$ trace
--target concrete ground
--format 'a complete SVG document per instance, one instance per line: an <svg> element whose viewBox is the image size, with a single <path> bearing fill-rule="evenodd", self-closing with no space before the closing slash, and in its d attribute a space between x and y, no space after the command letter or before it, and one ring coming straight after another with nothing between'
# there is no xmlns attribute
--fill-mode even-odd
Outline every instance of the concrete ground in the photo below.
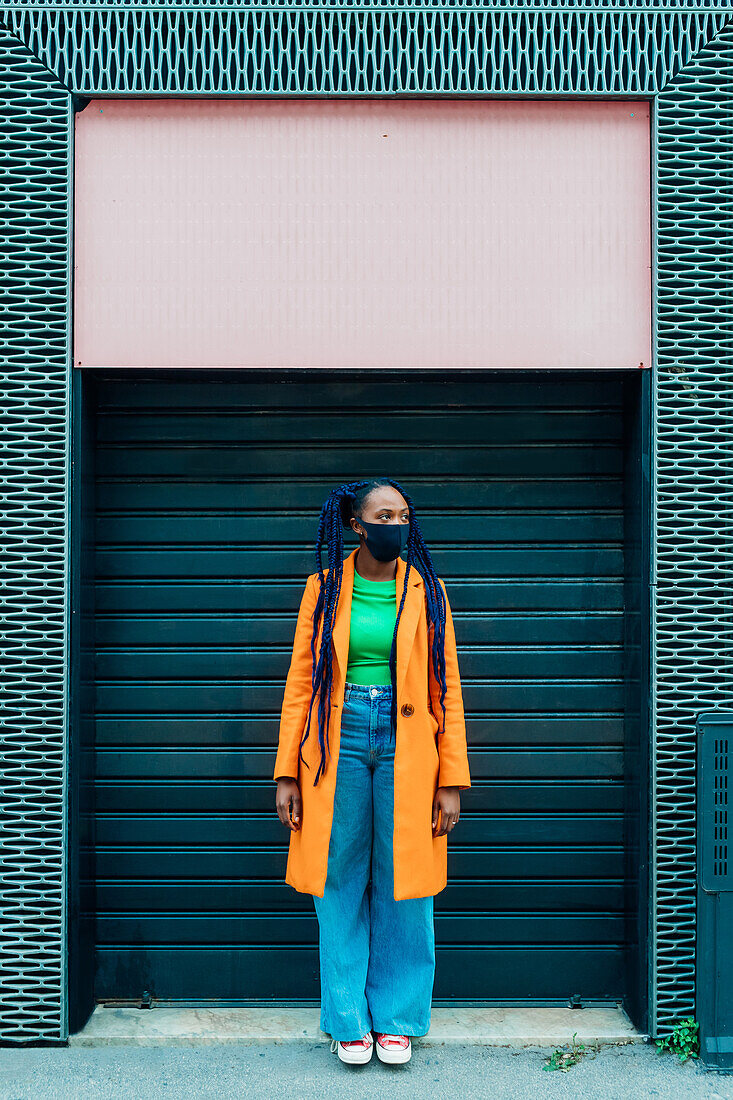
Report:
<svg viewBox="0 0 733 1100"><path fill-rule="evenodd" d="M330 1037L320 1030L320 1011L318 1007L255 1007L156 1005L151 1009L102 1003L97 1004L84 1026L70 1037L70 1045L99 1046L119 1043L144 1046L221 1044L227 1042L318 1042ZM423 1046L449 1043L523 1047L530 1046L551 1047L569 1040L574 1032L582 1043L614 1043L644 1040L620 1005L588 1006L581 1009L562 1007L432 1007L428 1034L419 1038Z"/></svg>
<svg viewBox="0 0 733 1100"><path fill-rule="evenodd" d="M697 1063L680 1064L674 1056L660 1053L648 1041L590 1049L577 1065L566 1072L547 1072L542 1068L552 1050L538 1047L518 1048L451 1043L420 1046L420 1040L414 1041L412 1062L400 1067L384 1066L375 1057L363 1068L343 1065L326 1040L295 1042L240 1042L145 1046L118 1043L95 1046L0 1048L0 1100L175 1100L283 1098L287 1100L358 1100L364 1098L466 1100L581 1100L698 1100L733 1100L733 1078L705 1070Z"/></svg>

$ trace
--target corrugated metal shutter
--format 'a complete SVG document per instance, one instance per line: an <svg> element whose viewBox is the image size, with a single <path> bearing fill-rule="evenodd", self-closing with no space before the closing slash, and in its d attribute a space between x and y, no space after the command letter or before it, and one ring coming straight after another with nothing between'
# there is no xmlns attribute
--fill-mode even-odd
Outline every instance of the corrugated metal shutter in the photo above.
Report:
<svg viewBox="0 0 733 1100"><path fill-rule="evenodd" d="M280 703L303 581L314 568L313 544L319 507L330 489L342 480L385 473L402 481L413 497L454 609L468 721L473 788L464 794L462 822L449 844L449 887L436 898L437 967L435 999L543 999L621 995L623 928L623 415L619 376L508 375L500 379L347 380L245 380L233 373L95 379L98 397L96 602L98 998L136 998L145 988L161 999L318 999L317 927L311 899L283 883L287 837L274 812L273 766Z"/></svg>

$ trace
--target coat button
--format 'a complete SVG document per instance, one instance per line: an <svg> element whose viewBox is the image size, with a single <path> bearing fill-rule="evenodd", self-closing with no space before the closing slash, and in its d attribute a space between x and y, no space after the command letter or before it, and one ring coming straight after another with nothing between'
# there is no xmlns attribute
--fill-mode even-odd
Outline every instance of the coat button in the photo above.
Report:
<svg viewBox="0 0 733 1100"><path fill-rule="evenodd" d="M409 703L404 703L401 708L401 713L405 716L411 716L414 711L413 705Z"/></svg>

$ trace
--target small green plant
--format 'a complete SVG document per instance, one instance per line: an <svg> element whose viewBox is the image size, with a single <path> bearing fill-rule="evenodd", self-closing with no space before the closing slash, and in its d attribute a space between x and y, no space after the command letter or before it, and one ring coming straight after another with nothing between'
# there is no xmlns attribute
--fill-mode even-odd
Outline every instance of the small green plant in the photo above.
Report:
<svg viewBox="0 0 733 1100"><path fill-rule="evenodd" d="M677 1054L680 1061L684 1062L689 1058L698 1058L700 1050L699 1029L699 1024L692 1016L678 1022L674 1027L670 1035L664 1038L656 1040L656 1045L660 1052L667 1050Z"/></svg>
<svg viewBox="0 0 733 1100"><path fill-rule="evenodd" d="M566 1072L579 1062L585 1053L586 1049L585 1045L576 1041L577 1032L573 1034L570 1046L563 1049L556 1049L542 1068L548 1071L562 1071Z"/></svg>

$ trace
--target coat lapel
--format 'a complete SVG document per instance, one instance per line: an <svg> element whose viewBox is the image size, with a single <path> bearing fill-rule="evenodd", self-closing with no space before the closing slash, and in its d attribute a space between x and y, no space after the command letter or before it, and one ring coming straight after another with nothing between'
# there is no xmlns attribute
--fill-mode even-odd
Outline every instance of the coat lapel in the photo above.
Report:
<svg viewBox="0 0 733 1100"><path fill-rule="evenodd" d="M424 606L423 579L414 567L410 571L410 576L397 634L396 659L396 691L399 699L406 675L411 650L419 617ZM335 657L339 668L341 684L345 682L348 661L351 609L355 563L358 546L344 559L341 588L333 630L333 644ZM398 611L403 589L407 563L398 556L396 578L396 609Z"/></svg>

